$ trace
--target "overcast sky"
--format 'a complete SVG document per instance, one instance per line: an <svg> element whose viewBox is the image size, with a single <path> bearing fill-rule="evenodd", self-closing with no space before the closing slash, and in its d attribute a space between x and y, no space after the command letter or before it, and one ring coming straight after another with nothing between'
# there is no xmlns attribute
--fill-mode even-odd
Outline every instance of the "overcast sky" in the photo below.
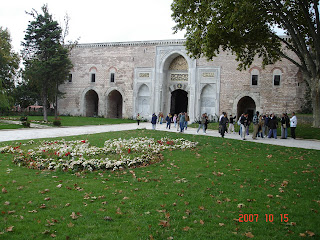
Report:
<svg viewBox="0 0 320 240"><path fill-rule="evenodd" d="M173 0L91 0L87 1L75 0L7 0L1 1L0 14L0 26L9 30L11 37L13 46L15 51L19 51L22 49L20 44L23 39L28 25L28 21L32 20L31 16L25 13L26 11L30 12L33 8L40 12L43 5L48 3L49 13L53 15L54 20L56 20L62 25L64 16L68 14L70 18L70 31L68 40L75 40L80 37L79 43L93 43L127 41L154 40L175 39L180 39L184 38L183 33L173 34L172 27L175 25L171 18L171 11L170 6Z"/></svg>

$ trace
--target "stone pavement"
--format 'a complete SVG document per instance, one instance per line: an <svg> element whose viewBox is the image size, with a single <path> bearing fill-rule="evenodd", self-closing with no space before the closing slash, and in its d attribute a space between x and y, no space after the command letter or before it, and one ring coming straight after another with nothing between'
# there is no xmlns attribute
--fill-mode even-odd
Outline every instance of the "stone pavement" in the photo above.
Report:
<svg viewBox="0 0 320 240"><path fill-rule="evenodd" d="M90 126L72 127L46 128L36 129L32 128L28 128L11 130L0 130L0 142L31 139L48 138L91 134L116 131L121 131L139 129L151 129L151 123L142 123L138 126L135 122L131 124L103 125ZM258 140L253 140L250 134L245 141L251 141L259 143L277 145L291 147L320 150L320 141L316 140L303 140L297 139L295 140L290 138L286 139L273 139L263 138L265 139L258 138ZM218 131L212 130L208 130L206 134L202 133L202 129L197 133L195 128L189 128L183 133L180 135L187 134L196 134L209 136L214 137L221 137ZM173 128L170 130L166 128L166 124L157 124L157 130L173 132L177 132L177 130ZM231 139L242 140L238 134L226 134L225 137L227 139Z"/></svg>

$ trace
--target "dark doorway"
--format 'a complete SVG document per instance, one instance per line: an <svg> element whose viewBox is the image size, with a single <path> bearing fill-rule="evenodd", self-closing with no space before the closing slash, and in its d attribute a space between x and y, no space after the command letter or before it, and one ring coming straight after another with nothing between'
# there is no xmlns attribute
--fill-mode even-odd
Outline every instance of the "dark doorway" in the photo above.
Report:
<svg viewBox="0 0 320 240"><path fill-rule="evenodd" d="M122 118L122 103L123 101L122 96L120 92L116 90L114 90L108 95L107 102L108 100L107 107L108 105L107 114L107 118Z"/></svg>
<svg viewBox="0 0 320 240"><path fill-rule="evenodd" d="M85 100L86 112L86 116L89 117L93 117L98 115L98 106L99 98L97 93L93 90L89 90L85 95Z"/></svg>
<svg viewBox="0 0 320 240"><path fill-rule="evenodd" d="M183 112L187 112L188 106L188 94L186 91L178 89L178 90L173 91L171 95L171 102L170 113L173 114L177 114Z"/></svg>
<svg viewBox="0 0 320 240"><path fill-rule="evenodd" d="M237 108L237 115L238 119L240 117L242 113L248 113L248 117L250 121L251 120L253 119L253 116L256 110L256 105L254 101L251 97L247 96L246 96L242 98L241 98L238 103Z"/></svg>

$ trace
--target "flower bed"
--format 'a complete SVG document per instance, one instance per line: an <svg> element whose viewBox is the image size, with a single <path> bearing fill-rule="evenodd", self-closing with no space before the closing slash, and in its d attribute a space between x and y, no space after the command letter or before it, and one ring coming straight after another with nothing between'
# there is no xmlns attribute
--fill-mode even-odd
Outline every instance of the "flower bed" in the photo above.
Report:
<svg viewBox="0 0 320 240"><path fill-rule="evenodd" d="M75 141L67 141L63 140L55 141L45 141L31 149L27 150L21 149L20 145L15 147L9 146L0 148L0 153L12 153L16 155L13 161L17 165L35 169L42 169L70 171L76 171L89 170L89 171L110 169L114 170L148 164L158 160L160 152L166 149L187 149L195 147L197 143L192 142L184 139L174 139L164 138L157 140L146 138L112 139L105 142L102 148L91 146L89 142L85 140ZM29 144L33 144L32 140Z"/></svg>

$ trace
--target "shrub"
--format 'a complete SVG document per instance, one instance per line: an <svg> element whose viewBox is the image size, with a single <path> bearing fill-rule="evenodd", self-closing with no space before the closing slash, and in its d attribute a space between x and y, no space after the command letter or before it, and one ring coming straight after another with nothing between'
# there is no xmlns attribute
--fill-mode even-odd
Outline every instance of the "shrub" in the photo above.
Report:
<svg viewBox="0 0 320 240"><path fill-rule="evenodd" d="M57 127L61 126L61 121L59 120L54 120L53 123L54 126L59 126Z"/></svg>

